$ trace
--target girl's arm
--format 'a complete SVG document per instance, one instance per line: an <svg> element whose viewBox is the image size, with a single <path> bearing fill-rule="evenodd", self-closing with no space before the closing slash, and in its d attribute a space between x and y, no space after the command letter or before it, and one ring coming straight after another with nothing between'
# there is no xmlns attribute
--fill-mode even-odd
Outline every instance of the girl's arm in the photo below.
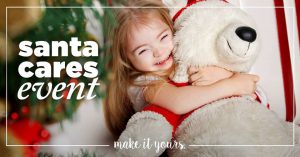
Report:
<svg viewBox="0 0 300 157"><path fill-rule="evenodd" d="M209 85L214 83L220 80L228 78L232 76L233 74L233 72L227 70L219 67L213 66L209 66L207 67L199 68L195 67L191 67L188 69L189 79L189 83L192 85L196 86L200 86Z"/></svg>
<svg viewBox="0 0 300 157"><path fill-rule="evenodd" d="M216 100L226 97L234 95L240 95L251 94L255 91L256 83L258 80L258 76L247 74L234 74L232 78L222 80L210 85L204 86L191 86L177 87L172 85L168 83L165 83L160 86L148 87L144 92L145 99L149 102L155 104L159 106L167 109L172 112L176 114L184 114L189 112L203 105Z"/></svg>

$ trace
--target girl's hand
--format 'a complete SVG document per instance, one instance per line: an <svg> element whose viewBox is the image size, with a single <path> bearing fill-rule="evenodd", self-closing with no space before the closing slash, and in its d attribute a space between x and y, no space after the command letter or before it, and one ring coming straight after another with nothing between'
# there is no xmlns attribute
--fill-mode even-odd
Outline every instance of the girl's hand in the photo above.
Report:
<svg viewBox="0 0 300 157"><path fill-rule="evenodd" d="M255 95L253 95L256 89L256 84L259 80L259 77L256 75L248 74L244 74L236 73L230 78L226 81L229 81L230 85L233 88L237 88L234 91L234 95L252 95L255 99Z"/></svg>
<svg viewBox="0 0 300 157"><path fill-rule="evenodd" d="M213 66L208 66L210 67L205 67L201 68L191 67L188 69L189 79L189 83L195 86L203 86L212 84L220 80L231 77L233 74L233 73L222 68L217 67Z"/></svg>

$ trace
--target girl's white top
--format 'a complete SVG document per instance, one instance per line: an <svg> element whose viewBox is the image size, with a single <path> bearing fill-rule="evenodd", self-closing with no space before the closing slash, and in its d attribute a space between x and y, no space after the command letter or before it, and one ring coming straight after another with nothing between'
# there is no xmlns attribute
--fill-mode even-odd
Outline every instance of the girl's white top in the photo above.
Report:
<svg viewBox="0 0 300 157"><path fill-rule="evenodd" d="M140 85L144 85L142 86L137 86L133 85L129 87L127 91L129 99L130 99L133 104L133 107L136 112L138 112L142 110L144 106L146 106L148 104L145 99L144 96L144 89L147 85L148 84L152 82L152 81L156 81L162 79L156 76L148 76L142 75L135 80L135 84Z"/></svg>

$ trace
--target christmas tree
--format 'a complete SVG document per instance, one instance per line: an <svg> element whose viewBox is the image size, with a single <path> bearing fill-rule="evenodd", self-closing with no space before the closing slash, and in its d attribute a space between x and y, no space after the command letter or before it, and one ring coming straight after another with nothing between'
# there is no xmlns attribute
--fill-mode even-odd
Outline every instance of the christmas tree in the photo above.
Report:
<svg viewBox="0 0 300 157"><path fill-rule="evenodd" d="M97 62L98 76L101 84L107 82L107 72L105 69L109 56L104 53L109 46L106 41L108 28L115 25L115 21L113 15L113 11L108 8L104 9L100 6L111 6L119 1L95 0L4 0L4 2L0 2L2 11L0 15L2 19L7 19L7 21L1 20L0 27L0 65L2 76L0 79L0 130L1 134L0 141L0 146L5 145L5 132L6 114L8 119L7 123L9 130L7 134L9 138L8 144L24 144L33 145L48 140L50 137L49 133L43 128L43 125L60 121L66 118L71 118L76 109L81 102L76 97L80 90L76 90L71 97L68 97L68 89L60 91L57 95L63 95L62 99L56 100L50 97L40 101L37 97L38 90L31 91L25 100L19 100L17 94L19 89L24 83L29 82L33 84L38 82L49 83L55 86L62 82L79 84L80 83L86 85L90 83L91 79L84 77L72 78L67 75L65 70L61 70L59 79L55 77L45 78L34 77L28 78L20 77L18 70L20 64L26 61L34 63L43 61L51 64L54 62L64 62L67 64L73 61L76 61L83 65L89 61ZM20 52L19 45L21 41L30 41L33 43L37 41L43 41L50 43L53 41L63 41L70 42L74 36L80 41L94 41L98 43L99 47L99 53L97 57L78 57L70 55L66 57L53 56L47 57L37 57L33 55L29 57L23 57L17 54ZM13 152L17 156L21 156L25 154L31 156L36 155L36 150L25 147ZM95 87L94 91L98 98L105 96L105 91ZM0 152L1 156L12 156L12 151L7 149ZM29 134L23 134L17 131L21 128L31 133ZM41 91L44 94L48 92L49 88L43 87ZM38 67L34 66L30 70L34 72ZM5 109L6 104L5 100L7 97L7 114ZM38 47L33 44L32 49ZM88 30L97 30L97 33ZM70 48L67 53L71 54ZM79 49L85 48L81 45ZM35 141L31 140L35 137ZM83 71L78 72L83 73Z"/></svg>

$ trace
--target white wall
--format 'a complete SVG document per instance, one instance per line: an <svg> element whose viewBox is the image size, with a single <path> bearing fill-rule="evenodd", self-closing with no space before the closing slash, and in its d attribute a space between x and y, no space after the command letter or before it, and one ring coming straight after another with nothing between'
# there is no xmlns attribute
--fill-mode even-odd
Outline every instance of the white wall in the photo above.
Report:
<svg viewBox="0 0 300 157"><path fill-rule="evenodd" d="M260 56L257 61L253 67L251 72L259 75L261 79L259 84L262 86L268 96L271 107L271 109L278 113L279 116L283 119L285 119L285 101L281 67L279 45L277 31L276 14L275 16L274 1L272 0L229 0L229 2L239 5L242 9L249 13L256 21L258 26L258 31L261 36L262 42L262 48ZM299 71L300 64L299 47L298 35L296 26L293 28L293 22L296 22L295 13L293 12L293 8L285 8L290 49L291 53L291 59L293 63L294 77L294 83L295 87L299 87L299 85L300 73L295 71ZM285 0L285 6L289 7L294 6L294 0ZM300 98L300 93L299 88L296 88L296 100ZM300 115L300 106L297 108Z"/></svg>

